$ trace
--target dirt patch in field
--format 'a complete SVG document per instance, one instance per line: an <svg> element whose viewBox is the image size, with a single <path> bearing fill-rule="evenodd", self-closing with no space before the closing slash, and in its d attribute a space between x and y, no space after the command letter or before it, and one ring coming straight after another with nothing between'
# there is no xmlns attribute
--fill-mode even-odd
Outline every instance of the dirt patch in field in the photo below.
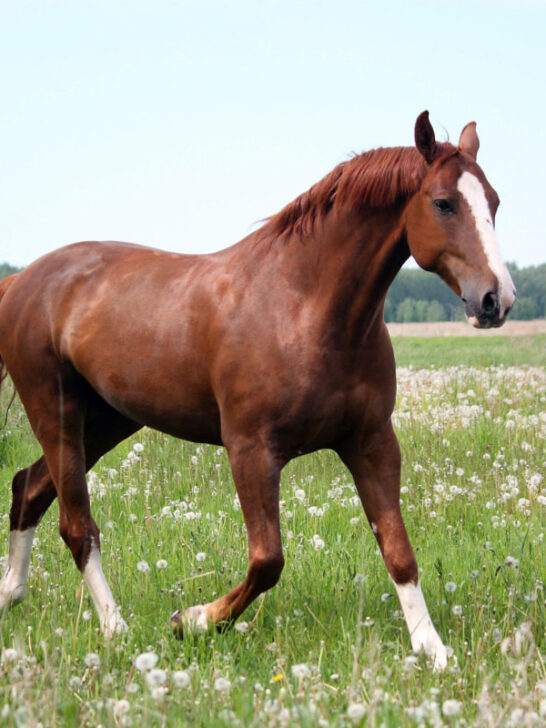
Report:
<svg viewBox="0 0 546 728"><path fill-rule="evenodd" d="M454 336L512 336L542 334L546 334L546 319L528 321L508 321L503 327L491 329L477 329L465 322L439 322L399 323L388 323L387 326L391 336L396 337L434 337L441 336L445 337Z"/></svg>

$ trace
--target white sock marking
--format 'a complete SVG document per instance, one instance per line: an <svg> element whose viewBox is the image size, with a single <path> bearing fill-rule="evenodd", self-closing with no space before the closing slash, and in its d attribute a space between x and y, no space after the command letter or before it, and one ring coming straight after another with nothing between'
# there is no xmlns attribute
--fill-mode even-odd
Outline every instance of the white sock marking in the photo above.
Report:
<svg viewBox="0 0 546 728"><path fill-rule="evenodd" d="M394 583L410 634L413 651L417 652L424 650L425 654L434 659L434 669L439 670L444 669L447 663L447 651L431 621L421 588L419 584L415 585L411 582L406 584L398 584Z"/></svg>
<svg viewBox="0 0 546 728"><path fill-rule="evenodd" d="M208 630L209 620L207 608L211 605L207 604L205 605L199 605L190 607L186 609L182 617L182 624L184 629L195 634L200 634Z"/></svg>
<svg viewBox="0 0 546 728"><path fill-rule="evenodd" d="M0 611L7 609L11 606L20 602L25 598L31 551L36 528L32 527L23 531L12 530L9 535L9 546L7 567L0 582Z"/></svg>
<svg viewBox="0 0 546 728"><path fill-rule="evenodd" d="M105 578L102 570L100 550L93 544L88 561L82 572L83 579L89 590L99 617L101 627L105 636L110 637L127 629L127 625L120 615L119 608L115 603L112 593Z"/></svg>
<svg viewBox="0 0 546 728"><path fill-rule="evenodd" d="M499 286L498 295L501 308L500 313L501 319L506 309L512 306L514 301L514 285L507 269L502 260L491 213L484 189L481 183L475 175L465 170L457 182L457 188L470 207L489 267L498 280Z"/></svg>

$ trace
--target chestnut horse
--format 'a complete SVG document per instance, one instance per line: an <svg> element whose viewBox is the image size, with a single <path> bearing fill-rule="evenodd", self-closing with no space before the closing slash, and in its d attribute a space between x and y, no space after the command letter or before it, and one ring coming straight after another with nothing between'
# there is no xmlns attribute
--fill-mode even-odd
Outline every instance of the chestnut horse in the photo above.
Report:
<svg viewBox="0 0 546 728"><path fill-rule="evenodd" d="M219 599L172 615L174 633L232 624L259 594L278 582L284 563L279 522L279 475L290 459L324 447L335 450L349 469L400 600L415 651L424 650L439 670L446 665L447 652L431 621L419 582L417 566L399 508L400 452L391 423L396 388L394 356L382 312L388 287L410 253L424 269L435 272L463 299L470 322L477 328L502 325L516 293L499 253L493 226L499 199L476 162L479 143L473 122L463 129L458 146L437 142L426 111L415 125L416 148L379 148L344 162L237 245L210 255L180 255L118 242L85 242L55 250L0 284L0 374L10 374L44 455L13 478L8 565L0 584L0 609L24 599L33 535L45 511L57 496L60 510L60 531L91 593L104 633L109 636L126 628L101 568L99 532L90 510L86 473L103 454L145 425L188 440L226 446L248 534L249 568L244 581Z"/></svg>

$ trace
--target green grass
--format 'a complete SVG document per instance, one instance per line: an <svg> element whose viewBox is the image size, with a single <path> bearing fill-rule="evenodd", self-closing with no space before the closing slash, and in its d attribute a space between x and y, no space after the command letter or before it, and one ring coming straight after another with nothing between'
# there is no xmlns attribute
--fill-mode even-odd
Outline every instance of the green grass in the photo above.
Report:
<svg viewBox="0 0 546 728"><path fill-rule="evenodd" d="M512 366L510 347L497 350L500 368L445 367L463 350L456 340L433 339L423 349L441 343L445 358L434 360L435 370L401 369L395 421L403 453L402 495L404 515L419 563L423 587L435 626L456 656L443 674L433 673L424 658L412 661L410 640L392 586L346 470L330 451L295 460L283 471L281 517L286 566L279 584L247 610L247 632L212 633L178 642L169 631L169 614L178 608L212 600L241 580L247 565L246 534L224 450L197 447L145 429L100 460L89 478L93 512L101 530L104 569L129 628L127 633L107 644L102 638L89 596L58 533L58 506L54 504L42 522L32 560L27 599L0 619L0 726L62 726L340 726L524 725L538 715L546 693L546 674L540 653L544 648L544 454L546 383L543 370ZM40 454L17 402L0 437L0 512L6 538L12 473ZM155 678L166 681L154 688L134 665L138 654L153 651L157 657ZM451 717L443 714L455 700L460 713ZM464 340L480 354L483 339ZM355 704L365 712L355 724L352 719ZM528 341L526 357L535 364L533 343ZM317 533L325 546L316 551L311 540ZM188 674L189 685L179 686L181 670ZM455 592L446 591L448 581L456 584ZM303 664L298 677L291 668Z"/></svg>
<svg viewBox="0 0 546 728"><path fill-rule="evenodd" d="M450 365L479 366L519 366L525 364L536 366L546 366L546 335L525 336L443 337L396 337L392 339L396 360L398 366L411 366L418 368L434 366L439 367Z"/></svg>

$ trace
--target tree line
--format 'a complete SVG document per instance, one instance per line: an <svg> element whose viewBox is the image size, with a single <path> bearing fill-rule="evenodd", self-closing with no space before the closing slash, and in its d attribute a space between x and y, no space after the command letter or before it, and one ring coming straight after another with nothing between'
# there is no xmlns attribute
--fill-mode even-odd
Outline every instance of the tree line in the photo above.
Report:
<svg viewBox="0 0 546 728"><path fill-rule="evenodd" d="M402 269L389 289L385 304L385 321L390 322L451 321L464 319L464 309L461 301L438 276L419 269ZM513 262L507 265L517 290L517 298L509 318L519 320L529 320L546 317L546 263L519 269Z"/></svg>
<svg viewBox="0 0 546 728"><path fill-rule="evenodd" d="M449 321L464 319L464 312L462 302L437 276L419 269L402 269L395 279L388 293L385 303L385 321L390 322ZM509 263L508 267L517 290L517 298L510 317L517 320L529 320L539 318L546 318L546 263L519 269L515 263ZM0 263L0 279L22 270L6 263Z"/></svg>

